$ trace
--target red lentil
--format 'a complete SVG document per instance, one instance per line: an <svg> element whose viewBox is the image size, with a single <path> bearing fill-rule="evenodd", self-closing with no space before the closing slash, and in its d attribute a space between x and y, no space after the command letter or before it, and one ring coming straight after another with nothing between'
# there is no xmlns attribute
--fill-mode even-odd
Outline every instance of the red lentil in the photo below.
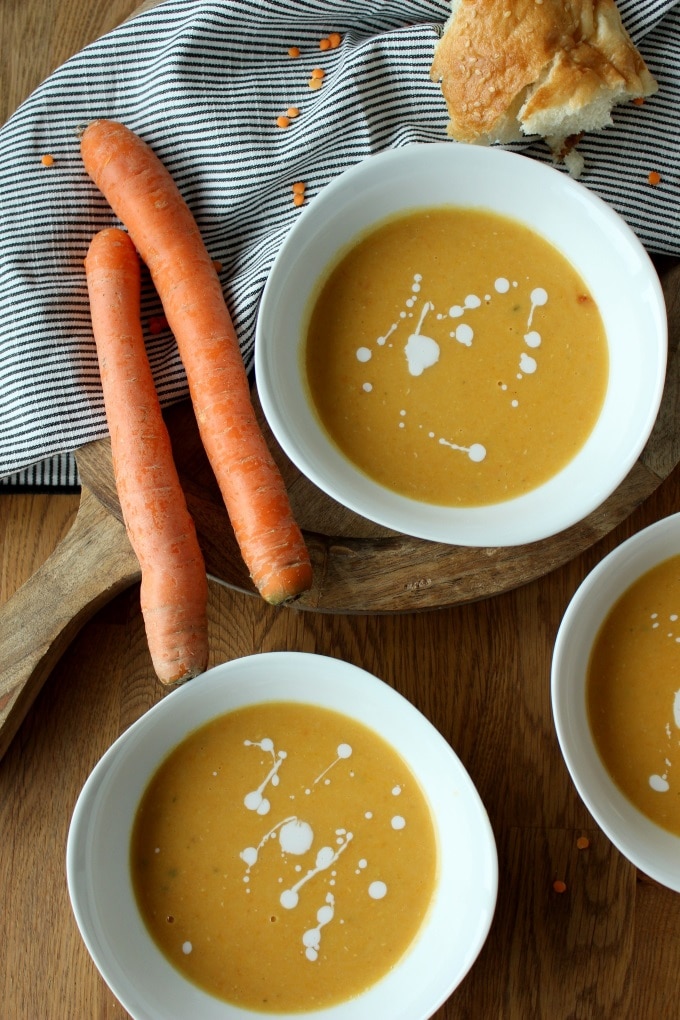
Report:
<svg viewBox="0 0 680 1020"><path fill-rule="evenodd" d="M46 154L41 157L41 164L46 167L51 167L54 163L54 157L50 154Z"/></svg>
<svg viewBox="0 0 680 1020"><path fill-rule="evenodd" d="M655 186L659 184L661 180L661 176L659 172L655 171L651 171L648 176L648 181L651 185Z"/></svg>
<svg viewBox="0 0 680 1020"><path fill-rule="evenodd" d="M151 335L156 335L162 332L168 328L168 323L166 317L163 315L158 315L156 316L151 316L148 322L148 330Z"/></svg>

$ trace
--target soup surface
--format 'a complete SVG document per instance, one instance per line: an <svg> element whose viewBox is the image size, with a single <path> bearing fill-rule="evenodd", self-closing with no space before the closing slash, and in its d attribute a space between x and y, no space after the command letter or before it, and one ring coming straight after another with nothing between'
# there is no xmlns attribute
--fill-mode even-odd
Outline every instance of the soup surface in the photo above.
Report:
<svg viewBox="0 0 680 1020"><path fill-rule="evenodd" d="M598 635L590 660L586 688L589 720L594 739L602 760L614 781L633 804L656 823L680 836L680 556L674 556L658 565L636 581L613 607Z"/></svg>
<svg viewBox="0 0 680 1020"><path fill-rule="evenodd" d="M608 381L608 347L600 313L585 284L568 261L544 239L517 222L489 212L449 207L422 210L386 221L346 252L319 288L309 318L304 354L309 395L325 430L347 458L378 483L407 496L439 505L464 506L491 504L524 494L554 476L582 448L600 413Z"/></svg>
<svg viewBox="0 0 680 1020"><path fill-rule="evenodd" d="M264 1012L309 1011L353 997L384 976L408 948L426 916L437 878L437 842L429 807L414 776L401 757L373 731L343 715L302 703L264 703L232 711L191 733L162 764L147 788L138 810L131 841L131 868L134 888L142 916L158 946L181 972L210 993L239 1005Z"/></svg>

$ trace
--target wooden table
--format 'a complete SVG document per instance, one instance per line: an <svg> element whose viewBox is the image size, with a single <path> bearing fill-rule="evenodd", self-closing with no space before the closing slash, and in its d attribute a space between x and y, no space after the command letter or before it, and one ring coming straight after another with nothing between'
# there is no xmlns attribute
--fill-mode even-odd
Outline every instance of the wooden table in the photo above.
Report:
<svg viewBox="0 0 680 1020"><path fill-rule="evenodd" d="M551 720L549 685L552 646L560 618L580 581L603 555L631 533L680 507L680 474L677 469L627 521L583 555L540 580L486 601L426 613L391 616L345 616L277 609L213 583L210 592L211 665L257 651L292 649L338 655L377 674L412 700L435 723L460 756L487 806L499 850L500 882L497 911L490 935L470 974L437 1015L439 1020L508 1018L662 1020L679 1015L680 898L635 872L599 831L578 798L562 761ZM5 1020L77 1020L127 1017L90 962L71 913L65 881L64 843L75 798L93 765L115 737L162 696L151 670L139 609L139 590L133 586L88 622L54 671L0 765L0 1016ZM137 7L137 0L5 0L0 7L0 115L3 120L52 69L92 39L115 26ZM1 494L0 499L0 600L4 600L34 571L69 528L79 503L76 496ZM579 851L576 840L587 833L591 846ZM562 895L552 889L556 877L567 883Z"/></svg>

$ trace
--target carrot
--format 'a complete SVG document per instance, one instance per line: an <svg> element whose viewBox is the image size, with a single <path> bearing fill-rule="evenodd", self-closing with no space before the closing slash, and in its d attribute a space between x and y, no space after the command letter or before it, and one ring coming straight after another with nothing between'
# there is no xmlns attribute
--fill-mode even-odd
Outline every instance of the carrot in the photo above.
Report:
<svg viewBox="0 0 680 1020"><path fill-rule="evenodd" d="M85 261L93 330L96 344L111 442L115 478L126 529L141 567L141 605L152 663L159 678L165 684L179 683L205 670L207 663L207 581L205 565L174 464L168 432L164 422L144 344L140 318L140 264L133 243L125 232L115 227L100 231L92 240Z"/></svg>
<svg viewBox="0 0 680 1020"><path fill-rule="evenodd" d="M217 277L195 221L172 178L150 147L123 124L102 120L88 124L81 137L81 151L85 168L129 233L154 282L182 358L201 437L222 494L244 560L257 589L266 600L276 605L294 598L311 586L312 572L308 551L291 509L287 492L255 417L247 377L234 327Z"/></svg>

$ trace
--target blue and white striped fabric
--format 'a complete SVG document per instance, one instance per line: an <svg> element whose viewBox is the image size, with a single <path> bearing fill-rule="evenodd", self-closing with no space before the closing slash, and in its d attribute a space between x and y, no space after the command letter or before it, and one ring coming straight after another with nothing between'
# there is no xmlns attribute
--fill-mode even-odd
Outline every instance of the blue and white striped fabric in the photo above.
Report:
<svg viewBox="0 0 680 1020"><path fill-rule="evenodd" d="M40 86L0 131L0 476L4 485L68 485L77 482L72 450L107 433L82 262L93 233L116 220L82 168L77 130L94 117L122 120L150 143L176 180L197 219L212 257L222 263L223 286L241 341L245 364L251 365L258 304L268 271L285 234L304 209L293 206L291 184L305 180L307 201L345 168L385 148L445 140L448 116L439 86L428 80L434 44L451 11L444 0L166 0L78 53ZM661 88L642 108L631 104L615 111L615 125L579 144L586 163L581 180L617 209L651 252L680 255L680 0L620 0L622 17ZM148 351L163 405L186 395L185 376L170 333L148 331ZM151 286L143 294L143 319L147 324L162 312ZM320 52L318 41L332 31L342 34L340 47ZM275 119L293 105L301 111L287 129L277 128ZM549 162L546 147L529 141L521 147L532 157ZM321 89L312 92L307 81L317 65L327 72ZM652 169L661 173L661 183L653 189L646 179ZM55 159L49 168L40 163L47 152ZM293 44L301 50L296 60L286 52Z"/></svg>

